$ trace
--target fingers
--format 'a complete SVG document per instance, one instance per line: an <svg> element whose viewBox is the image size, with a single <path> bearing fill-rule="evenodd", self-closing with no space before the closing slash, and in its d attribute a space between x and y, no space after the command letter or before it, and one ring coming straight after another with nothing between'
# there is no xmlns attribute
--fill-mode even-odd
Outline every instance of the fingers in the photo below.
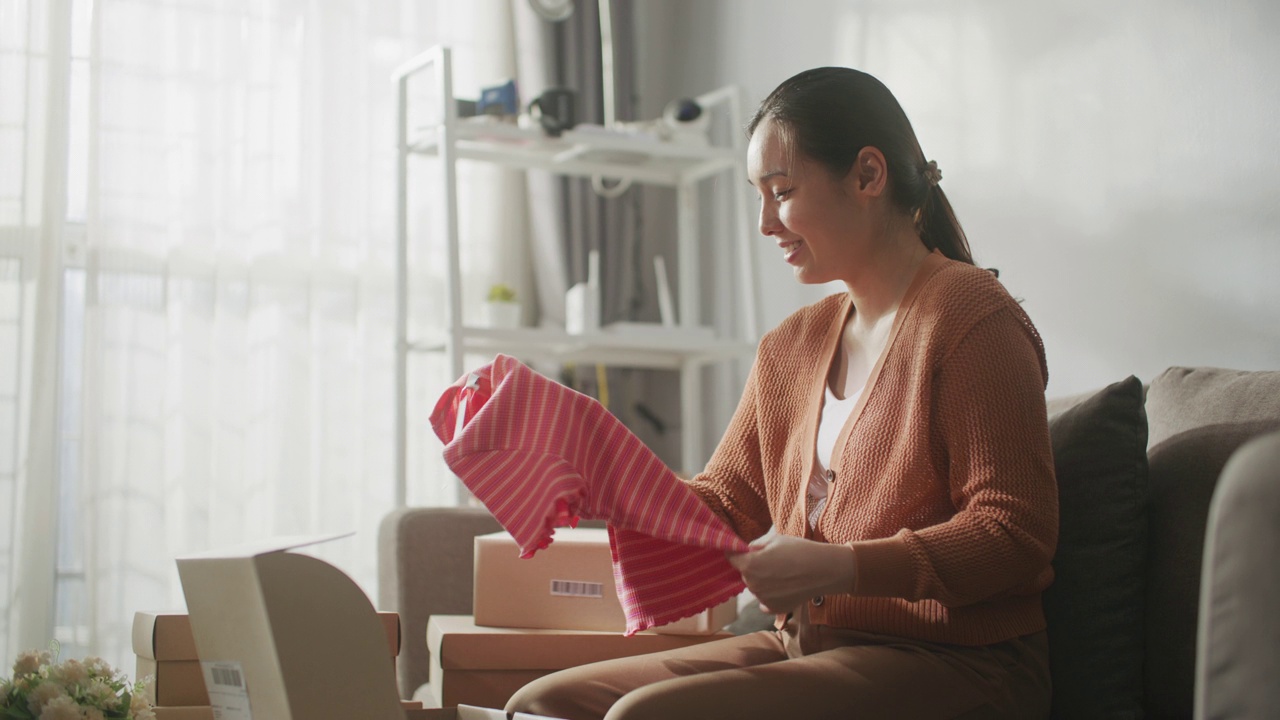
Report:
<svg viewBox="0 0 1280 720"><path fill-rule="evenodd" d="M765 545L758 540L749 544L747 552L726 552L726 557L732 566L742 572L749 562L748 556L753 553L762 549Z"/></svg>

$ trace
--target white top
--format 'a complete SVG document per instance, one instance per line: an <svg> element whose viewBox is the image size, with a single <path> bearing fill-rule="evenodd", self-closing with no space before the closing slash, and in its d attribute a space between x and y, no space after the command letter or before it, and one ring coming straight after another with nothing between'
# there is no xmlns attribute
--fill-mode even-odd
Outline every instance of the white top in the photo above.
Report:
<svg viewBox="0 0 1280 720"><path fill-rule="evenodd" d="M824 401L816 438L815 459L808 487L809 508L808 521L812 529L825 506L833 474L829 471L838 438L862 392L861 388L844 399L837 399L828 384L824 389Z"/></svg>

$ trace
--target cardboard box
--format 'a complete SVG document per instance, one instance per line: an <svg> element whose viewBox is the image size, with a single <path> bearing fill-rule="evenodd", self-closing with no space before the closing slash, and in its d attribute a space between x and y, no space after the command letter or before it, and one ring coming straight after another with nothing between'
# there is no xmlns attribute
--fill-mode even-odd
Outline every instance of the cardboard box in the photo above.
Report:
<svg viewBox="0 0 1280 720"><path fill-rule="evenodd" d="M625 632L626 620L615 586L611 552L606 529L559 528L552 543L529 559L521 559L518 546L510 533L500 532L476 537L474 548L474 617L477 625L510 628L533 628ZM700 614L651 630L658 633L679 634L710 634L718 632L737 618L737 599L731 599Z"/></svg>
<svg viewBox="0 0 1280 720"><path fill-rule="evenodd" d="M267 718L274 720L404 720L385 632L369 599L347 575L320 559L286 551L340 536L284 539L177 559L178 570L190 616L191 627L214 714L223 718Z"/></svg>
<svg viewBox="0 0 1280 720"><path fill-rule="evenodd" d="M198 660L194 637L192 633L189 616L181 612L166 612L140 611L135 613L132 629L132 644L134 652L138 657L161 661L180 660ZM399 614L392 612L379 612L378 617L382 622L392 657L398 656L402 641Z"/></svg>
<svg viewBox="0 0 1280 720"><path fill-rule="evenodd" d="M164 661L198 660L196 652L194 637L191 631L189 616L185 613L151 612L141 611L135 613L132 629L132 644L135 655L141 658Z"/></svg>
<svg viewBox="0 0 1280 720"><path fill-rule="evenodd" d="M179 707L169 707L157 706L153 708L157 720L214 720L212 708L207 706Z"/></svg>
<svg viewBox="0 0 1280 720"><path fill-rule="evenodd" d="M727 632L714 635L682 635L642 633L627 638L620 633L576 630L523 629L483 627L476 625L472 616L432 615L428 623L427 640L431 658L429 681L435 699L444 707L462 704L502 708L516 690L533 680L558 670L598 661L675 649L730 636Z"/></svg>
<svg viewBox="0 0 1280 720"><path fill-rule="evenodd" d="M198 660L156 660L137 656L135 678L140 679L150 675L155 679L146 686L145 696L154 706L210 706L210 701L205 685L203 671Z"/></svg>

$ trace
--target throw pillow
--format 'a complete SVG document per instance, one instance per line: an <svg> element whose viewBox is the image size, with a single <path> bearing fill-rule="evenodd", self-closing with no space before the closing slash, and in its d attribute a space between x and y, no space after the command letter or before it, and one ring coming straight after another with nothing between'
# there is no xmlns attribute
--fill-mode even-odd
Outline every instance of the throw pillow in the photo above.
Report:
<svg viewBox="0 0 1280 720"><path fill-rule="evenodd" d="M1143 686L1143 582L1146 557L1147 427L1142 383L1132 376L1094 393L1049 402L1049 425L1059 492L1060 534L1054 561L1055 580L1042 596L1048 629L1053 690L1052 718L1141 718Z"/></svg>
<svg viewBox="0 0 1280 720"><path fill-rule="evenodd" d="M1226 461L1245 441L1280 426L1280 372L1172 367L1152 381L1146 402L1150 423L1150 494L1146 624L1146 701L1150 717L1191 717L1193 709L1196 632L1203 548L1210 500Z"/></svg>

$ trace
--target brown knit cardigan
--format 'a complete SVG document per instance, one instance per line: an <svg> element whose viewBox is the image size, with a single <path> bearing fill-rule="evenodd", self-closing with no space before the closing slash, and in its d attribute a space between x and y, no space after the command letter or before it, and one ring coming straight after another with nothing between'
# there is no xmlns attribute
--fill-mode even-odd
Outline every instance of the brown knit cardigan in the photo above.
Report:
<svg viewBox="0 0 1280 720"><path fill-rule="evenodd" d="M990 272L933 253L925 260L899 308L887 345L839 437L831 465L835 473L826 507L812 533L805 517L806 481L811 472L824 385L850 305L848 294L833 295L795 313L763 338L739 406L707 469L689 481L694 490L745 539L759 538L773 524L781 533L852 546L857 574L852 593L814 599L807 609L811 622L930 641L972 645L992 643L1044 629L1040 593L1053 580L1050 562L1057 540L1057 495L1044 400L1047 377L1042 341L1028 317Z"/></svg>

